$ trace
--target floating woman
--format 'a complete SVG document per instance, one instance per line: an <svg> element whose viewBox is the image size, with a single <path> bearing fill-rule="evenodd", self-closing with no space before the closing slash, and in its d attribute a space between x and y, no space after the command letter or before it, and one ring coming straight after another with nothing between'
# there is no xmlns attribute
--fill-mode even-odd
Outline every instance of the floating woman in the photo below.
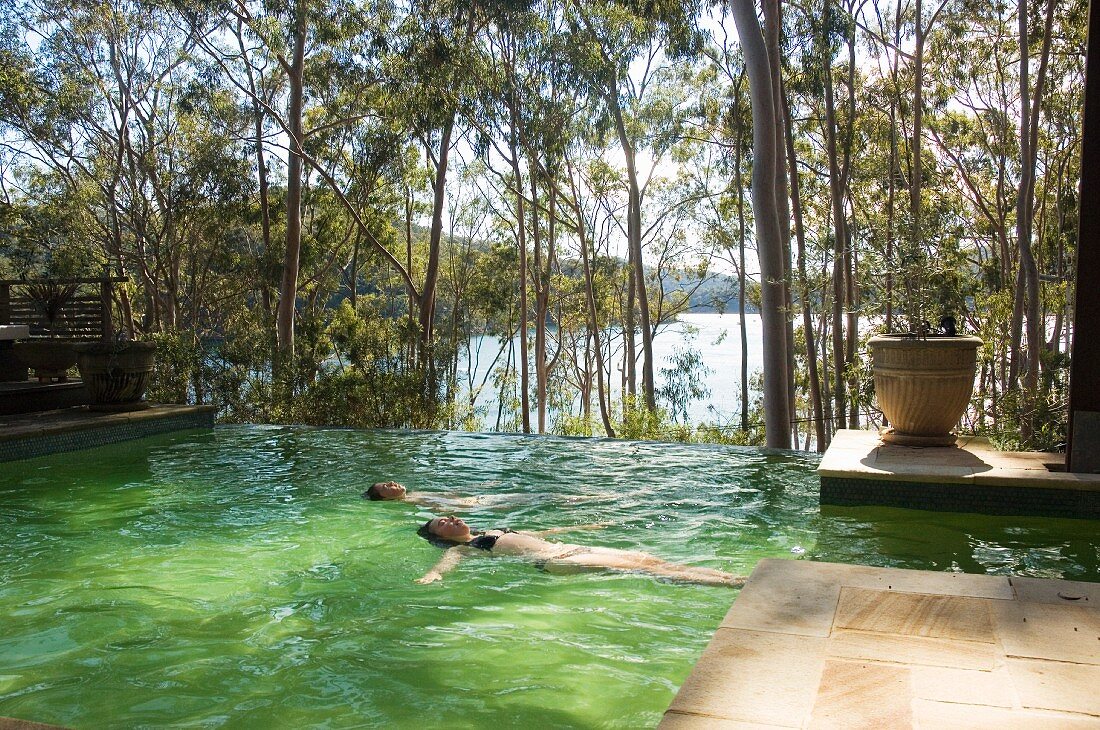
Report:
<svg viewBox="0 0 1100 730"><path fill-rule="evenodd" d="M431 519L418 530L418 534L433 543L446 549L441 559L417 583L426 584L442 580L444 575L455 568L464 557L474 555L497 556L504 555L525 558L550 573L562 574L596 570L638 572L681 582L731 587L742 586L746 578L710 568L691 566L670 562L644 552L548 541L539 535L563 530L551 530L543 533L519 532L508 529L496 529L474 533L462 519L450 516Z"/></svg>

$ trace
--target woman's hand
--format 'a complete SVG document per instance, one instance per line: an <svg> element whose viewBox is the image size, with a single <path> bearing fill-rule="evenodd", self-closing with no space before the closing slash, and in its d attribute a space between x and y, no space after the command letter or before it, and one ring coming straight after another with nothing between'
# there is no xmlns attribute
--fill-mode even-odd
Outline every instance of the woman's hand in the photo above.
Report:
<svg viewBox="0 0 1100 730"><path fill-rule="evenodd" d="M471 549L464 546L456 546L447 549L440 560L423 576L415 581L417 584L428 584L442 580L443 576L455 568L462 558L465 553Z"/></svg>

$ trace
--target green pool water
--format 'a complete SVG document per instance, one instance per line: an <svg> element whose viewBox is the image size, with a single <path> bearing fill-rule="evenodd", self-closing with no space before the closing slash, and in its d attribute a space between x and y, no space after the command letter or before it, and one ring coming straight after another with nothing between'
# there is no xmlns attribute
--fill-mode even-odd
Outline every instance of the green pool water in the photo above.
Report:
<svg viewBox="0 0 1100 730"><path fill-rule="evenodd" d="M759 558L777 557L917 568L1100 580L1096 521L983 517L887 509L819 508L814 456L717 447L492 435L226 426L0 466L0 714L83 728L133 727L640 728L654 726L738 593L732 589L671 584L635 574L552 575L510 558L468 559L440 585L413 584L440 555L414 531L431 513L412 504L366 502L358 496L372 481L392 478L423 492L487 497L462 513L474 525L535 529L607 522L605 529L562 535L563 540L645 550L665 558L747 574Z"/></svg>

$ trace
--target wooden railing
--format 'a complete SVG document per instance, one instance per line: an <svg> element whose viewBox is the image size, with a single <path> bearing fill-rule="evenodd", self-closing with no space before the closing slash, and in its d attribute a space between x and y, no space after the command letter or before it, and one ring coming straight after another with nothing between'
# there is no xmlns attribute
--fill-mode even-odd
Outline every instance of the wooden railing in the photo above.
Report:
<svg viewBox="0 0 1100 730"><path fill-rule="evenodd" d="M126 277L106 277L38 280L10 279L0 280L0 324L23 324L29 326L32 340L51 337L69 340L86 340L113 339L115 332L112 313L113 309L113 288L116 283L127 281ZM52 328L46 320L35 301L25 293L25 285L47 282L63 286L77 286L77 292L59 307Z"/></svg>

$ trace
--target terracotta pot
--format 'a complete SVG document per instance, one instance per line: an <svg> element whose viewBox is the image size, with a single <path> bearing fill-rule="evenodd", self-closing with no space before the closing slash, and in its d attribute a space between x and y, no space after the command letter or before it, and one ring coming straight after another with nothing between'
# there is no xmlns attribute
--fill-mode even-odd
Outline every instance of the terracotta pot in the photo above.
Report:
<svg viewBox="0 0 1100 730"><path fill-rule="evenodd" d="M77 364L91 400L89 409L96 411L123 411L147 408L148 404L143 400L145 390L151 377L154 365L155 343L135 341L121 342L101 342L83 343L76 346Z"/></svg>
<svg viewBox="0 0 1100 730"><path fill-rule="evenodd" d="M77 361L74 342L65 340L38 339L14 342L13 353L24 364L35 371L35 376L41 381L48 382L52 380L62 382L67 380L66 373Z"/></svg>
<svg viewBox="0 0 1100 730"><path fill-rule="evenodd" d="M982 343L981 339L971 336L929 336L923 339L904 335L879 335L869 340L877 401L892 427L883 434L883 440L888 443L915 446L949 446L955 443L956 435L952 432L965 412L974 388L977 349Z"/></svg>

